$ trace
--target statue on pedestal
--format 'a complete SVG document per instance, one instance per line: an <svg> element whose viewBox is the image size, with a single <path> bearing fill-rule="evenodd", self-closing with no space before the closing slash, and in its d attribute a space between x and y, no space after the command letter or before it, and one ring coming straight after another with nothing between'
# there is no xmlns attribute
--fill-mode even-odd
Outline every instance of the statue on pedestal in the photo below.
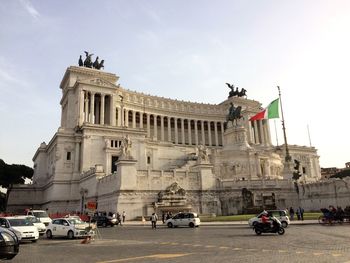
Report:
<svg viewBox="0 0 350 263"><path fill-rule="evenodd" d="M131 149L132 143L128 135L126 135L122 140L121 146L122 152L121 157L125 159L133 158L131 156Z"/></svg>
<svg viewBox="0 0 350 263"><path fill-rule="evenodd" d="M241 106L235 107L231 101L230 105L229 112L227 116L226 115L226 120L227 122L232 121L232 126L235 120L236 122L236 127L237 125L237 120L241 119L243 116L241 115L241 111L242 107Z"/></svg>
<svg viewBox="0 0 350 263"><path fill-rule="evenodd" d="M197 162L200 163L209 163L209 153L207 148L203 145L199 145L196 150L197 151L196 156L197 154Z"/></svg>

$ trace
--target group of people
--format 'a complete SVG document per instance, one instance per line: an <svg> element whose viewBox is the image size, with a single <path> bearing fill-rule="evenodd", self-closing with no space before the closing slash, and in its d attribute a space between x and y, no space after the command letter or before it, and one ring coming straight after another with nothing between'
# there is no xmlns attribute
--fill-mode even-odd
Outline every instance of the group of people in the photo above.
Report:
<svg viewBox="0 0 350 263"><path fill-rule="evenodd" d="M296 210L296 212L293 207L290 207L289 210L290 220L294 220L294 217L296 213L297 219L298 220L304 220L304 210L303 208L299 206Z"/></svg>
<svg viewBox="0 0 350 263"><path fill-rule="evenodd" d="M151 217L150 218L152 229L156 229L157 227L157 223L158 217L156 213L152 213ZM172 213L170 212L162 212L162 223L164 224L166 221L167 220L171 218L172 217Z"/></svg>
<svg viewBox="0 0 350 263"><path fill-rule="evenodd" d="M344 210L341 206L337 206L337 208L336 209L333 205L329 205L328 211L327 209L321 209L322 212L324 212L325 216L331 218L338 220L343 221L343 220L345 216L348 217L350 216L350 206L346 206L346 207Z"/></svg>

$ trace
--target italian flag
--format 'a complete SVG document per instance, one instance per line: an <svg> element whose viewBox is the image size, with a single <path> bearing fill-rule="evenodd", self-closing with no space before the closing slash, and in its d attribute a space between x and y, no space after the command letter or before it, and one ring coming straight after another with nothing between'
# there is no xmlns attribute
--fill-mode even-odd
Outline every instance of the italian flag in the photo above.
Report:
<svg viewBox="0 0 350 263"><path fill-rule="evenodd" d="M251 121L266 119L279 118L279 99L275 99L277 100L272 101L266 108L249 119Z"/></svg>

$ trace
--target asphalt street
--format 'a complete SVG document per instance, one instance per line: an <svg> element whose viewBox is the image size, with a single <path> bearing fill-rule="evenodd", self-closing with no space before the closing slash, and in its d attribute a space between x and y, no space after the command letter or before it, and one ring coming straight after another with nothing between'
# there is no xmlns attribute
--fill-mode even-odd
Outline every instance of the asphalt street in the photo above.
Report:
<svg viewBox="0 0 350 263"><path fill-rule="evenodd" d="M21 245L19 253L11 262L29 262L33 263L40 262L89 262L102 263L125 262L199 262L204 263L223 262L319 262L350 263L350 224L323 226L316 224L300 224L290 225L286 230L285 235L267 234L256 236L252 229L245 224L206 224L194 229L188 228L168 228L162 225L154 231L148 223L144 224L131 224L110 228L99 228L98 235L90 244L81 244L81 239L69 240L60 238L51 240L42 237L37 243L26 243Z"/></svg>

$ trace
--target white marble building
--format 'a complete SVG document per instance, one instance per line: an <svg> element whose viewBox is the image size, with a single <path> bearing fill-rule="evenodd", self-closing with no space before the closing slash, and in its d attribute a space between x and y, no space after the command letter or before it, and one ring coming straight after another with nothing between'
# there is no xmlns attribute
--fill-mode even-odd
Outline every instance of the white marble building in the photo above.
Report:
<svg viewBox="0 0 350 263"><path fill-rule="evenodd" d="M70 66L66 71L60 86L62 91L61 108L61 124L49 143L42 143L33 157L35 171L32 185L17 186L12 190L8 205L9 210L15 211L27 207L39 207L53 212L84 211L87 201L96 201L100 211L127 211L130 217L148 215L152 210L179 209L184 208L202 213L228 214L242 211L241 192L245 185L257 184L252 190L260 194L264 192L276 195L276 204L288 205L296 195L290 178L283 178L284 156L283 146L277 147L272 145L269 124L267 120L251 122L247 120L260 110L261 104L257 101L239 97L231 97L218 104L207 104L182 101L148 95L125 89L118 84L118 76L98 70L82 67ZM316 149L312 147L290 146L290 155L301 161L300 171L303 175L301 179L304 183L320 180L319 158ZM225 125L230 102L242 107L242 118L238 126ZM261 188L268 181L274 182L275 188ZM253 196L254 205L260 205L261 197ZM178 196L177 203L170 200L169 195L173 195L174 201ZM129 138L126 146L125 138ZM232 203L232 196L236 200Z"/></svg>

